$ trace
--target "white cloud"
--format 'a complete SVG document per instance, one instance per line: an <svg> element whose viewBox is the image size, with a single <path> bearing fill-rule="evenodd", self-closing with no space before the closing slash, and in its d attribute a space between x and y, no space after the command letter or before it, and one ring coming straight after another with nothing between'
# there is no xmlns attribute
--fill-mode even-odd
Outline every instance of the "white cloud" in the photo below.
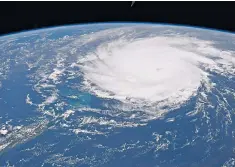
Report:
<svg viewBox="0 0 235 167"><path fill-rule="evenodd" d="M155 37L138 40L134 40L130 41L123 39L116 40L106 43L100 45L95 52L91 53L79 60L79 65L84 75L84 88L102 98L111 98L119 100L125 103L132 103L139 107L157 103L162 106L167 105L172 107L183 103L196 93L197 89L200 87L203 80L208 80L209 73L205 69L216 70L221 73L224 70L218 64L222 59L224 64L228 63L232 61L230 52L225 52L227 53L225 57L223 57L223 52L213 46L212 42L205 41L193 38L181 37ZM220 59L216 60L211 58L216 57Z"/></svg>

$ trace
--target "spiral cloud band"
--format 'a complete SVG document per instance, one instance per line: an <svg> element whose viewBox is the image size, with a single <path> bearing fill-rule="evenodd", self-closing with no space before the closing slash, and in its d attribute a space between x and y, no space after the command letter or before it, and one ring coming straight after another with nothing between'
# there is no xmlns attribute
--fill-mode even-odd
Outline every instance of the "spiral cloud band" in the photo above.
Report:
<svg viewBox="0 0 235 167"><path fill-rule="evenodd" d="M79 64L84 74L85 81L84 83L85 87L98 96L108 98L116 99L126 103L132 103L138 106L145 105L151 105L155 103L163 105L174 106L186 101L194 94L196 93L203 80L208 80L208 70L217 70L219 73L223 71L219 65L223 61L224 64L234 63L231 53L224 53L220 50L215 48L210 42L188 37L154 37L126 40L122 38L104 43L97 47L96 51L88 54L84 58L79 60ZM213 60L216 56L217 59Z"/></svg>

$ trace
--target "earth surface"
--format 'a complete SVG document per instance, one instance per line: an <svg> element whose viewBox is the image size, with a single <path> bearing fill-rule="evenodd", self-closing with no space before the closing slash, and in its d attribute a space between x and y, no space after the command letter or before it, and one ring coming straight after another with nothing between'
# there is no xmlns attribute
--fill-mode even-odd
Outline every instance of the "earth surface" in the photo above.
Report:
<svg viewBox="0 0 235 167"><path fill-rule="evenodd" d="M119 167L231 167L235 166L235 34L213 30L191 27L151 24L119 23L106 23L57 27L18 33L0 37L0 166L44 166Z"/></svg>

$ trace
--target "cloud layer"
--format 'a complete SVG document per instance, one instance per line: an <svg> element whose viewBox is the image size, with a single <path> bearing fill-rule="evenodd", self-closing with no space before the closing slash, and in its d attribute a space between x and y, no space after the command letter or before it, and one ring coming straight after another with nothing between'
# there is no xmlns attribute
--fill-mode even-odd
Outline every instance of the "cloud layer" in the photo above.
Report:
<svg viewBox="0 0 235 167"><path fill-rule="evenodd" d="M229 65L234 66L234 62L233 53L220 50L214 47L212 42L189 37L175 36L168 37L160 36L143 38L131 39L120 38L100 44L95 51L91 52L81 59L79 59L78 63L84 75L84 89L88 90L99 97L116 99L124 103L131 104L138 107L149 106L156 106L153 108L162 108L166 106L175 107L183 103L195 95L202 82L209 82L209 76L211 71L216 72L219 74L226 73L231 73L233 68L223 68Z"/></svg>

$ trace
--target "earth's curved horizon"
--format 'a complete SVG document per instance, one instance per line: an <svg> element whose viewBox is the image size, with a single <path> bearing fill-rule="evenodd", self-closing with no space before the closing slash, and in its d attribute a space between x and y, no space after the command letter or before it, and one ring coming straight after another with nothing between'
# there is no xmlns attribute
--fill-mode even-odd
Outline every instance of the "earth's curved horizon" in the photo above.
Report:
<svg viewBox="0 0 235 167"><path fill-rule="evenodd" d="M212 31L214 31L231 34L235 34L235 32L229 30L216 28L203 26L198 25L180 24L167 23L161 22L157 23L151 22L134 22L128 21L124 22L120 21L113 21L115 22L109 21L111 22L97 22L79 23L69 24L61 25L57 25L41 27L38 28L24 29L17 31L10 32L8 33L4 33L0 35L0 39L2 37L7 37L15 35L21 35L24 33L32 33L36 31L43 31L56 29L61 28L67 28L83 26L100 25L121 25L125 24L126 25L149 25L162 26L177 27L181 27L197 29Z"/></svg>
<svg viewBox="0 0 235 167"><path fill-rule="evenodd" d="M203 166L210 167L231 167L235 165L235 132L234 128L235 100L235 34L227 31L184 25L125 22L114 23L110 22L72 25L44 28L0 36L0 166L119 166L188 167Z"/></svg>

